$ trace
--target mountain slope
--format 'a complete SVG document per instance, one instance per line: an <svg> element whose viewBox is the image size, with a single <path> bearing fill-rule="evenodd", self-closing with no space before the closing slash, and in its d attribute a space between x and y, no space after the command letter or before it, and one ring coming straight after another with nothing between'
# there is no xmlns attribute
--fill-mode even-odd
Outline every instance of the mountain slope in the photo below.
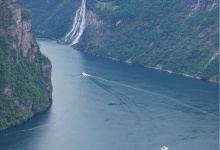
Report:
<svg viewBox="0 0 220 150"><path fill-rule="evenodd" d="M33 25L33 29L37 32L45 35L50 37L57 38L57 39L64 35L67 31L71 28L72 24L73 17L75 13L75 9L79 6L80 1L78 0L74 1L70 0L46 0L48 1L42 0L24 0L22 1L23 7L30 9L32 13L33 18L32 21Z"/></svg>
<svg viewBox="0 0 220 150"><path fill-rule="evenodd" d="M36 113L40 112L46 109L50 106L52 97L51 70L51 64L49 60L45 56L40 53L39 48L31 32L31 23L30 19L31 15L29 11L25 9L21 9L20 0L0 0L0 69L0 131L7 128L12 126L17 125L25 121L31 117Z"/></svg>
<svg viewBox="0 0 220 150"><path fill-rule="evenodd" d="M219 26L219 5L217 0L172 0L168 1L154 0L99 0L87 0L86 23L86 28L80 42L74 46L90 53L116 59L149 67L166 70L173 72L184 74L212 81L219 81L219 42L218 38L219 34L218 30ZM79 8L81 1L77 1L74 7L70 5L70 1L59 1L66 4L66 8L61 9L63 13L58 14L55 16L50 13L50 19L55 20L63 17L65 22L67 16L73 23L75 11ZM52 34L45 32L45 35L62 38L71 28L71 24L66 22L66 25L46 23L48 27L54 25L54 28L62 28L63 32L59 34L55 32ZM27 1L24 0L25 6L31 9L34 5L33 0ZM72 8L71 14L72 18L64 14ZM45 26L42 26L42 30L51 30ZM47 2L41 1L41 6ZM56 7L52 8L56 10L61 7ZM33 18L39 14L33 14ZM36 24L42 24L36 21ZM41 20L45 23L47 21Z"/></svg>

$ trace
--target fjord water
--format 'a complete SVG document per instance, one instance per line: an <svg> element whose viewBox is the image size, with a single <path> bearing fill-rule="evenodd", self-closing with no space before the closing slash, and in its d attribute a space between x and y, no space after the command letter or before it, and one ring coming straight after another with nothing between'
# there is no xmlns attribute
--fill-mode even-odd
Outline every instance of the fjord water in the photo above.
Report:
<svg viewBox="0 0 220 150"><path fill-rule="evenodd" d="M164 145L168 146L170 150L218 150L219 143L219 117L218 84L208 82L176 75L110 60L90 55L73 49L67 46L59 44L52 40L44 39L38 39L41 50L52 62L53 67L52 76L52 80L54 89L53 94L53 103L50 109L42 113L35 116L27 122L19 126L11 128L5 131L0 133L0 149L3 150L158 150ZM84 76L82 74L83 70L88 75Z"/></svg>

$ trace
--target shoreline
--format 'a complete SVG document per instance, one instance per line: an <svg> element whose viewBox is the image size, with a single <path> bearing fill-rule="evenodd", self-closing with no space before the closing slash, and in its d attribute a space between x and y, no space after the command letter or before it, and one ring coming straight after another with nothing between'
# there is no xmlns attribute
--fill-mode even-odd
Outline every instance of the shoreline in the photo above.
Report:
<svg viewBox="0 0 220 150"><path fill-rule="evenodd" d="M52 103L54 102L51 101L50 105L44 109L38 112L34 113L30 116L24 120L21 121L17 124L15 124L11 126L7 127L2 130L0 130L0 133L7 132L7 130L9 130L13 128L15 128L26 123L34 117L38 115L43 114L45 112L50 110L52 106ZM10 134L5 134L5 136L9 135Z"/></svg>
<svg viewBox="0 0 220 150"><path fill-rule="evenodd" d="M144 65L138 64L137 65L139 65L145 68L152 69L165 72L172 74L175 74L190 78L199 79L197 80L202 80L217 84L220 84L220 81L210 80L204 79L200 77L196 76L189 75L189 74L174 72L170 70L163 69L158 67L152 67ZM131 60L132 59L128 59L124 61L123 61L113 57L108 57L96 54L94 54L90 52L79 49L76 48L78 47L69 46L72 48L79 51L95 56L104 58L113 60L114 61L122 62L127 64L134 65L135 65ZM63 45L67 45L63 43L62 42L62 41L58 39L50 37L44 37L45 38L52 39L50 40L54 40L58 43ZM39 38L44 38L42 37Z"/></svg>
<svg viewBox="0 0 220 150"><path fill-rule="evenodd" d="M202 80L217 84L220 84L220 80L219 82L217 81L204 79L200 77L196 76L189 75L189 74L174 72L170 70L163 69L158 67L152 67L144 65L138 64L136 64L145 68L152 69L160 71L166 72L170 74L174 74L179 75L190 78L199 79L197 80ZM87 51L85 51L72 47L73 49L81 51L89 54L95 56L104 58L113 60L114 61L122 62L127 64L134 65L135 65L130 59L123 61L116 58L111 57L107 57L100 55L94 54Z"/></svg>

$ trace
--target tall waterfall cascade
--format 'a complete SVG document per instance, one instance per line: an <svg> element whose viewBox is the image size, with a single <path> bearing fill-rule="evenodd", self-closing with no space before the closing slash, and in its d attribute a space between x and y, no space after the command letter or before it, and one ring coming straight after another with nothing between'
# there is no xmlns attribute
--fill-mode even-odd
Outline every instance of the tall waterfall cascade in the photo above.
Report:
<svg viewBox="0 0 220 150"><path fill-rule="evenodd" d="M69 46L72 46L78 43L84 31L86 22L86 17L85 19L86 11L86 0L82 0L81 6L77 9L74 20L72 28L65 36L63 39L63 41L67 44L69 44Z"/></svg>

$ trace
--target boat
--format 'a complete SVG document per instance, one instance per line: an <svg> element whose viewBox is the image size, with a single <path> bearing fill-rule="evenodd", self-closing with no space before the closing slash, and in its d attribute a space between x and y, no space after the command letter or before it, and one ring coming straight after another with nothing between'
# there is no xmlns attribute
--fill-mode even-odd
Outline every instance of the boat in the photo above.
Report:
<svg viewBox="0 0 220 150"><path fill-rule="evenodd" d="M159 150L168 150L168 147L164 146Z"/></svg>
<svg viewBox="0 0 220 150"><path fill-rule="evenodd" d="M90 76L83 71L82 74L84 77L88 77Z"/></svg>

